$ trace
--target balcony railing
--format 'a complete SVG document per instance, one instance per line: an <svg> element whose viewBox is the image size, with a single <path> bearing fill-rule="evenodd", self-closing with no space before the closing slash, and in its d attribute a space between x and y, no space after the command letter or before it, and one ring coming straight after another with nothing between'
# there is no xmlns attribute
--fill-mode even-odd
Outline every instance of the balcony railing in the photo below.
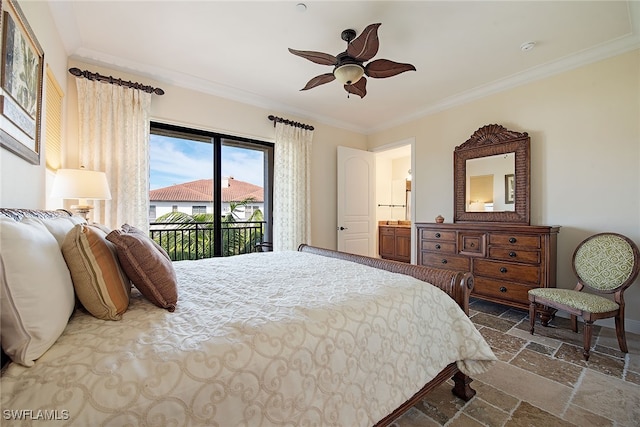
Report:
<svg viewBox="0 0 640 427"><path fill-rule="evenodd" d="M150 222L150 235L153 240L166 250L173 261L209 258L214 256L214 224L210 222ZM229 256L261 251L255 246L263 241L266 221L249 221L243 222L222 223L222 256Z"/></svg>

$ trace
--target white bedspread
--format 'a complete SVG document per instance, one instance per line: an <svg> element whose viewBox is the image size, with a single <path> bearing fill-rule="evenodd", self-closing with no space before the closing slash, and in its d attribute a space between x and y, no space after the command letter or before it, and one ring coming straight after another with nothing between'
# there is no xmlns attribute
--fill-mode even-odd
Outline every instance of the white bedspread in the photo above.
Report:
<svg viewBox="0 0 640 427"><path fill-rule="evenodd" d="M121 321L103 321L77 310L59 341L31 369L11 364L1 378L2 425L145 426L371 426L398 407L451 362L457 361L459 368L470 376L487 370L496 356L455 302L442 291L413 278L344 261L300 252L272 252L175 263L179 284L179 299L176 312L170 313L151 304L134 291L131 305ZM58 420L21 422L7 420L8 411L26 410L25 418L48 417Z"/></svg>

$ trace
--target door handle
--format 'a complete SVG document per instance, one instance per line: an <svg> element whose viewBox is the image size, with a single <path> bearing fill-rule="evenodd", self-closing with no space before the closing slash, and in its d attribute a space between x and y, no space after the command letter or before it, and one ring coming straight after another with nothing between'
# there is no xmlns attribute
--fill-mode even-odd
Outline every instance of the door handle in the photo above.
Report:
<svg viewBox="0 0 640 427"><path fill-rule="evenodd" d="M348 229L349 228L341 226L337 228L339 229L338 230L340 231Z"/></svg>

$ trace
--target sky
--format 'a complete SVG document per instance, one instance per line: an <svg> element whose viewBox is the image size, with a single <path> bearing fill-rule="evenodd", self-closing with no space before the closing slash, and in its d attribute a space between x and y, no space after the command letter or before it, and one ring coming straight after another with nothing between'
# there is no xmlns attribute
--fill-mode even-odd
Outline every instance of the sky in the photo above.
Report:
<svg viewBox="0 0 640 427"><path fill-rule="evenodd" d="M211 179L213 174L213 144L198 142L151 134L150 139L150 190L202 179ZM256 185L263 186L263 167L264 157L261 151L226 146L222 146L222 173L224 177L231 176L238 180L248 182Z"/></svg>

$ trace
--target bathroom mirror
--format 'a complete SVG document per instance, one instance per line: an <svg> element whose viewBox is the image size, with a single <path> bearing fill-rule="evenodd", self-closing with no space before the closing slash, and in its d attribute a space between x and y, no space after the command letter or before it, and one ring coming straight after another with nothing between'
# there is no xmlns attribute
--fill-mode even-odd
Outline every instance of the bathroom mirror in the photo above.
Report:
<svg viewBox="0 0 640 427"><path fill-rule="evenodd" d="M497 222L530 224L530 139L527 133L511 131L499 125L491 124L480 128L463 144L455 148L454 155L454 222Z"/></svg>

